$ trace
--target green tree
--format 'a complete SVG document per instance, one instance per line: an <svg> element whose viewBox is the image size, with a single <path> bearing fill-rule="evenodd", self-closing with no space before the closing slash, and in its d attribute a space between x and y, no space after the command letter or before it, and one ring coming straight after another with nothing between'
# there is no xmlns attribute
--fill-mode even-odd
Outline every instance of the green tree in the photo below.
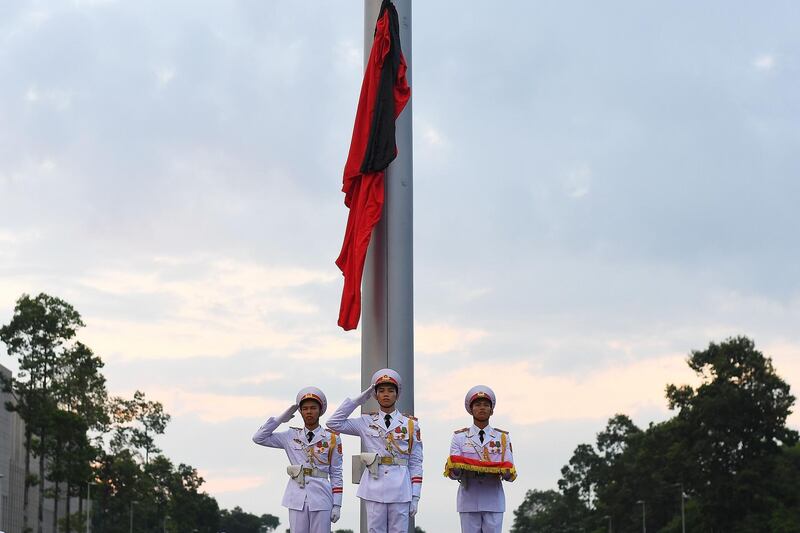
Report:
<svg viewBox="0 0 800 533"><path fill-rule="evenodd" d="M58 369L58 360L63 353L71 348L71 342L78 328L84 326L79 313L68 302L42 293L33 298L24 293L17 301L11 321L0 328L0 339L6 344L8 354L17 358L19 369L17 377L8 385L15 393L18 403L10 408L16 411L25 423L25 480L23 502L23 530L29 530L29 491L33 483L38 483L39 492L38 519L38 531L41 533L43 526L44 483L30 475L30 461L32 453L38 455L40 476L45 474L45 457L47 453L48 433L56 407L52 394L57 385Z"/></svg>
<svg viewBox="0 0 800 533"><path fill-rule="evenodd" d="M524 501L514 512L514 521L511 529L511 533L578 533L582 532L588 509L575 491L565 494L552 490L531 490L526 493Z"/></svg>
<svg viewBox="0 0 800 533"><path fill-rule="evenodd" d="M757 351L752 341L740 336L692 353L687 363L702 379L698 387L668 385L666 393L670 408L679 411L670 419L641 430L625 414L612 417L593 445L579 444L562 473L558 491L530 491L515 513L513 533L553 531L586 531L597 533L607 531L609 520L617 531L638 531L641 527L641 501L647 507L647 530L663 533L677 533L682 530L680 509L684 493L689 497L685 504L686 525L688 530L733 533L800 532L800 447L797 432L785 425L795 400L788 386L776 373L769 358Z"/></svg>
<svg viewBox="0 0 800 533"><path fill-rule="evenodd" d="M240 507L236 506L231 511L225 510L221 511L220 516L220 530L229 533L258 533L274 531L280 523L278 518L272 515L266 514L259 516L243 511Z"/></svg>
<svg viewBox="0 0 800 533"><path fill-rule="evenodd" d="M112 451L116 451L128 448L132 450L142 458L146 465L149 461L150 455L161 451L155 444L155 436L163 434L171 417L165 412L161 403L147 400L143 392L137 390L130 401L119 397L112 398L109 408L114 426L110 444Z"/></svg>
<svg viewBox="0 0 800 533"><path fill-rule="evenodd" d="M89 438L89 431L101 431L108 421L106 406L107 396L104 377L101 371L103 362L89 347L78 341L70 349L65 350L58 361L58 386L53 389L53 394L58 410L56 414L48 448L51 459L49 479L55 483L56 509L58 508L59 483L66 482L66 518L63 529L67 533L71 533L71 497L81 496L82 490L91 479L91 463L97 455L97 448ZM79 513L82 513L82 498L79 498Z"/></svg>
<svg viewBox="0 0 800 533"><path fill-rule="evenodd" d="M668 385L667 392L670 408L678 409L678 419L683 422L685 449L691 460L691 470L687 472L691 489L700 497L704 528L735 532L749 514L760 514L760 493L753 491L751 485L758 479L770 479L775 464L772 460L782 446L793 446L798 440L798 433L785 425L795 399L791 394L789 385L776 374L771 360L755 349L753 341L744 337L735 337L718 344L712 342L705 350L692 352L687 364L703 379L699 387Z"/></svg>

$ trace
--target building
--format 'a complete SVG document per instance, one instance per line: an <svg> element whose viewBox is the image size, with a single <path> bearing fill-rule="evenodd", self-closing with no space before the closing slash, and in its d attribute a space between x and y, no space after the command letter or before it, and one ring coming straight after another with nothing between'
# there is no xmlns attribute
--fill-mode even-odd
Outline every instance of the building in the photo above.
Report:
<svg viewBox="0 0 800 533"><path fill-rule="evenodd" d="M16 399L13 394L0 391L0 477L0 531L7 533L23 533L24 480L25 474L25 425L19 415L6 409L7 403L16 404ZM37 517L39 492L38 487L32 487L29 492L29 526L35 531L37 527ZM53 526L54 500L46 498L43 507L43 533L56 533ZM31 474L38 475L38 458L31 457L30 466ZM11 371L0 364L0 374L7 378L12 376ZM65 506L63 500L59 506L59 518L63 518Z"/></svg>

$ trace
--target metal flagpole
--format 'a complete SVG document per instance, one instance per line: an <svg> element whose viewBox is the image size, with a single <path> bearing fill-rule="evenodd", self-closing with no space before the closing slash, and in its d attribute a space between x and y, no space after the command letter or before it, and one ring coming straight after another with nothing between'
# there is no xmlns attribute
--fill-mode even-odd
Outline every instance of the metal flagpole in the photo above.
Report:
<svg viewBox="0 0 800 533"><path fill-rule="evenodd" d="M414 414L413 311L413 202L412 105L413 101L411 29L411 0L394 0L399 20L401 46L407 65L407 79L412 88L412 97L396 122L396 137L398 156L387 169L385 180L385 195L383 215L374 230L367 254L362 282L361 383L362 390L369 386L372 374L379 369L388 367L397 371L403 379L403 390L396 407L403 413ZM364 60L366 65L372 45L376 21L380 10L381 0L364 0ZM361 503L361 533L367 533L365 505ZM378 407L374 399L362 406L362 412L376 411ZM410 520L410 532L414 531L414 521Z"/></svg>

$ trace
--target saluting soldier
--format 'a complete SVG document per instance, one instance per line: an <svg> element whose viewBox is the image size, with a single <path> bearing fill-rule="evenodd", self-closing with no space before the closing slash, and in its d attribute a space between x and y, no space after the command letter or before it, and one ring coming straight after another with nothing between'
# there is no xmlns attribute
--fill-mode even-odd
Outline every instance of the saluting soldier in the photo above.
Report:
<svg viewBox="0 0 800 533"><path fill-rule="evenodd" d="M423 451L419 421L414 417L397 411L395 404L403 389L400 375L392 369L381 369L372 376L371 385L354 400L347 398L328 420L328 427L338 432L361 437L362 448L368 451L361 454L361 460L366 468L361 476L357 496L366 502L368 533L408 533L409 518L416 514L421 491ZM376 397L381 411L348 418L355 409L365 403L371 397Z"/></svg>
<svg viewBox="0 0 800 533"><path fill-rule="evenodd" d="M284 449L290 462L287 472L290 478L284 493L282 505L288 509L291 533L331 533L331 522L337 522L340 516L343 489L342 468L342 447L339 435L320 426L319 420L327 408L327 399L321 390L315 387L306 387L297 394L295 403L278 417L270 417L253 436L253 442L264 446ZM288 431L274 432L280 424L288 422L298 409L304 421L304 428L291 427Z"/></svg>
<svg viewBox="0 0 800 533"><path fill-rule="evenodd" d="M508 432L492 427L489 422L496 404L495 393L488 386L478 385L469 390L465 398L465 408L473 419L473 424L469 427L457 430L452 437L450 453L452 459L456 457L464 459L460 469L459 464L448 461L448 473L450 478L458 480L460 484L457 496L457 509L459 513L462 533L501 533L505 501L502 480L512 481L516 478L511 441Z"/></svg>

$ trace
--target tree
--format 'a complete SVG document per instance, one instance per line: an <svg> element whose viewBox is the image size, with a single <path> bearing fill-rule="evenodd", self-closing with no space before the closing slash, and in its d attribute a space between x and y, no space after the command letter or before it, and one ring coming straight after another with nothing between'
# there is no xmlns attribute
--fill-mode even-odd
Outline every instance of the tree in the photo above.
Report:
<svg viewBox="0 0 800 533"><path fill-rule="evenodd" d="M221 511L220 516L220 530L229 533L261 533L274 531L280 523L278 518L269 514L263 514L259 516L243 511L240 507L236 506L231 511L225 510Z"/></svg>
<svg viewBox="0 0 800 533"><path fill-rule="evenodd" d="M83 489L91 482L96 488L91 491L96 500L91 518L95 531L106 533L127 533L135 513L134 529L142 533L218 533L222 519L227 520L229 533L243 532L268 533L278 528L279 519L271 514L253 515L238 509L220 512L216 499L201 491L204 480L192 466L181 463L177 465L161 454L155 438L164 433L170 418L160 402L148 400L143 392L137 390L132 399L108 398L102 360L89 347L75 339L77 330L84 325L78 312L63 300L40 293L35 299L24 294L18 301L11 321L0 328L0 338L7 346L8 354L18 359L19 372L14 379L1 377L3 390L14 394L15 402L4 407L18 413L25 423L25 478L23 530L29 533L29 491L34 485L39 487L38 530L43 528L43 505L45 496L54 500L53 529L71 533L74 527L83 532L88 517L83 514ZM31 475L31 457L39 458L39 476ZM66 494L66 515L58 520L60 500ZM73 514L69 504L78 496L78 512ZM52 482L45 489L45 480Z"/></svg>
<svg viewBox="0 0 800 533"><path fill-rule="evenodd" d="M757 494L740 488L753 482L752 474L762 478L771 474L774 463L767 458L776 454L781 446L792 446L798 442L798 433L785 425L795 399L790 393L790 386L775 373L771 360L755 349L753 341L745 337L735 337L718 344L712 342L706 350L692 352L687 364L704 380L699 387L668 385L667 392L670 408L679 410L677 418L683 422L685 446L693 464L691 486L701 497L705 527L731 531L759 506ZM765 471L753 472L756 465Z"/></svg>
<svg viewBox="0 0 800 533"><path fill-rule="evenodd" d="M88 437L89 431L100 431L108 422L106 407L107 399L106 382L101 370L104 365L100 357L96 356L89 347L77 341L71 348L64 351L58 362L58 386L54 388L53 395L57 405L58 413L55 419L58 423L54 425L48 450L52 458L50 478L55 483L56 509L58 504L59 482L66 482L66 508L67 514L63 531L70 533L72 529L70 504L73 496L80 496L82 488L91 480L91 462L97 455L97 448ZM82 513L82 499L79 498L79 513Z"/></svg>
<svg viewBox="0 0 800 533"><path fill-rule="evenodd" d="M514 520L511 531L513 533L554 533L581 532L588 512L583 501L578 497L576 491L565 494L552 490L531 490L526 493L524 501L514 512Z"/></svg>
<svg viewBox="0 0 800 533"><path fill-rule="evenodd" d="M114 426L113 433L110 444L112 451L129 448L141 457L146 465L149 461L149 455L161 451L155 444L155 436L163 434L170 419L170 415L164 412L163 405L159 402L146 400L145 393L137 390L130 401L119 397L112 398L109 408Z"/></svg>
<svg viewBox="0 0 800 533"><path fill-rule="evenodd" d="M641 430L624 414L611 417L605 429L598 434L595 445L580 444L562 470L558 491L529 491L521 506L515 510L513 533L560 531L606 532L610 521L616 531L640 531L642 515L639 502L646 502L648 530L664 533L681 532L681 502L686 492L685 513L687 530L737 533L800 532L800 449L797 432L785 425L795 400L788 386L776 373L769 358L757 351L752 341L741 336L692 352L687 364L702 378L698 387L668 385L666 393L670 408L678 411L673 418Z"/></svg>
<svg viewBox="0 0 800 533"><path fill-rule="evenodd" d="M79 313L68 302L42 293L33 298L24 293L17 301L11 321L0 328L0 338L7 346L8 355L17 357L19 365L18 376L9 384L17 399L17 404L9 407L18 413L26 424L25 447L25 481L23 503L23 529L29 529L29 489L35 481L39 486L38 531L42 532L43 506L45 494L43 480L34 479L30 473L30 460L32 452L38 455L40 476L44 476L48 437L47 431L56 407L52 394L57 385L58 370L57 361L70 347L71 340L75 337L77 329L84 326Z"/></svg>

